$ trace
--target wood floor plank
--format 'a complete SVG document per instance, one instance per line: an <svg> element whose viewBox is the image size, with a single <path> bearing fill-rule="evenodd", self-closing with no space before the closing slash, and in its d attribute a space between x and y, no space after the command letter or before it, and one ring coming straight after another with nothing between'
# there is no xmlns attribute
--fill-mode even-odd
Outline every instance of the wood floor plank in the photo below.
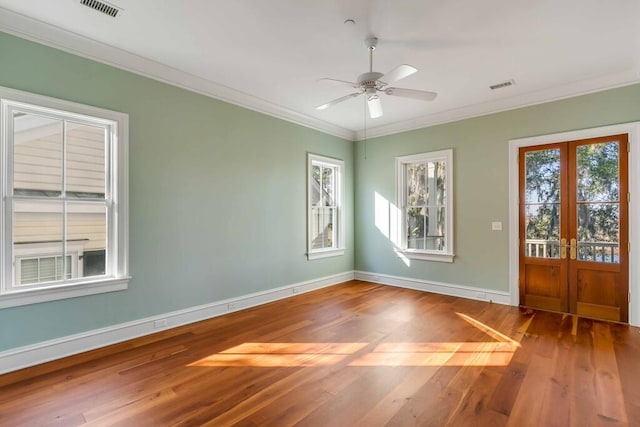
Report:
<svg viewBox="0 0 640 427"><path fill-rule="evenodd" d="M296 425L367 426L533 426L640 425L640 329L553 313L521 311L517 308L358 281L353 281L174 329L0 377L0 426L82 426L89 425L182 426L199 425L282 426Z"/></svg>
<svg viewBox="0 0 640 427"><path fill-rule="evenodd" d="M623 396L621 381L617 363L615 356L613 341L610 329L610 324L594 320L593 325L594 355L594 363L596 370L596 405L598 412L598 417L604 421L611 423L626 425L628 421Z"/></svg>

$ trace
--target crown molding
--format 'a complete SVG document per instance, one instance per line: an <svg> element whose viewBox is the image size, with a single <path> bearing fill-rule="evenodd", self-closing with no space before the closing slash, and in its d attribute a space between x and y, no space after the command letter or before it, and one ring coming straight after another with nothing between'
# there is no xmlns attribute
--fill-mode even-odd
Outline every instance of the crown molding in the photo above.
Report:
<svg viewBox="0 0 640 427"><path fill-rule="evenodd" d="M0 31L55 48L82 57L143 76L174 86L280 119L351 141L355 139L355 132L294 111L268 101L154 61L125 51L46 23L0 7Z"/></svg>
<svg viewBox="0 0 640 427"><path fill-rule="evenodd" d="M359 141L364 139L364 130L353 131L292 110L251 95L174 68L52 25L0 7L0 31L4 32L98 62L153 79L174 86L293 123L350 141ZM640 82L640 76L635 68L623 71L556 87L453 109L373 128L367 129L366 135L368 139L390 135L432 126L573 97L634 84Z"/></svg>
<svg viewBox="0 0 640 427"><path fill-rule="evenodd" d="M513 96L450 110L439 112L425 116L373 128L367 129L366 134L367 139L385 136L432 126L491 114L550 102L635 84L640 82L640 75L634 68L619 72L584 80L560 86ZM356 141L364 140L364 132L361 130L356 132Z"/></svg>

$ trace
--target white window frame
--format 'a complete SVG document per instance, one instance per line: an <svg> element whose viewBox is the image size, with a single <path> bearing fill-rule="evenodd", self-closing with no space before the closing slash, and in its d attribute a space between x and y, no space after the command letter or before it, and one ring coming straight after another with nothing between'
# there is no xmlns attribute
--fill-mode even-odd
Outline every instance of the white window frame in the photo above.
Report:
<svg viewBox="0 0 640 427"><path fill-rule="evenodd" d="M344 161L311 153L307 153L307 256L309 260L344 255L345 245L343 197L344 193ZM312 167L315 164L323 165L337 169L336 180L336 196L335 194L337 214L334 221L338 223L334 225L335 235L334 246L330 248L312 249L313 238L312 221L312 184L313 186Z"/></svg>
<svg viewBox="0 0 640 427"><path fill-rule="evenodd" d="M0 308L10 307L128 289L129 280L128 203L128 120L127 114L71 102L7 88L0 86L0 228L2 232L0 239ZM108 129L109 147L107 162L107 248L106 272L105 276L73 278L68 280L24 286L14 285L15 275L13 262L15 257L25 257L24 251L29 249L18 249L14 252L12 239L13 173L13 120L10 120L15 109L91 125L101 125Z"/></svg>
<svg viewBox="0 0 640 427"><path fill-rule="evenodd" d="M453 196L453 149L437 151L396 157L396 201L400 211L400 221L398 221L399 251L406 257L411 259L444 262L453 262L455 255L454 251ZM445 212L446 217L444 250L408 249L407 222L406 212L407 198L406 168L408 164L435 162L438 161L445 161Z"/></svg>

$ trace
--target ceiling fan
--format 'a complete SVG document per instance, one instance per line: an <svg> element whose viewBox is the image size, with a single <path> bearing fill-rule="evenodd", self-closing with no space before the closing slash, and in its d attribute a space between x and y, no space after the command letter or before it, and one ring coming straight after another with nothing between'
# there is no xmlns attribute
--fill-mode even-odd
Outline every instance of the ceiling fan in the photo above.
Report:
<svg viewBox="0 0 640 427"><path fill-rule="evenodd" d="M407 77L418 71L415 67L406 64L400 65L389 72L385 74L373 71L373 51L375 50L378 40L376 37L369 37L365 40L369 53L369 71L358 76L357 82L352 82L329 78L323 78L319 81L329 81L334 82L357 89L357 91L348 95L341 97L316 107L317 110L323 110L354 97L365 95L367 99L367 103L370 117L375 118L382 116L383 112L381 103L378 92L382 92L388 95L408 98L426 101L433 101L436 97L438 93L404 88L389 87L390 84Z"/></svg>

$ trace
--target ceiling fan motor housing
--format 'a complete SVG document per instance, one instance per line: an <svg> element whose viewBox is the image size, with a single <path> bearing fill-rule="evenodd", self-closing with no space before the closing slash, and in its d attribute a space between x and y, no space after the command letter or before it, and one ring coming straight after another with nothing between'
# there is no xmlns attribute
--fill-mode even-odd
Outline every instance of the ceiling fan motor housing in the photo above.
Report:
<svg viewBox="0 0 640 427"><path fill-rule="evenodd" d="M366 88L372 87L375 88L378 81L384 74L377 72L369 72L361 74L358 78L357 82L361 87Z"/></svg>

